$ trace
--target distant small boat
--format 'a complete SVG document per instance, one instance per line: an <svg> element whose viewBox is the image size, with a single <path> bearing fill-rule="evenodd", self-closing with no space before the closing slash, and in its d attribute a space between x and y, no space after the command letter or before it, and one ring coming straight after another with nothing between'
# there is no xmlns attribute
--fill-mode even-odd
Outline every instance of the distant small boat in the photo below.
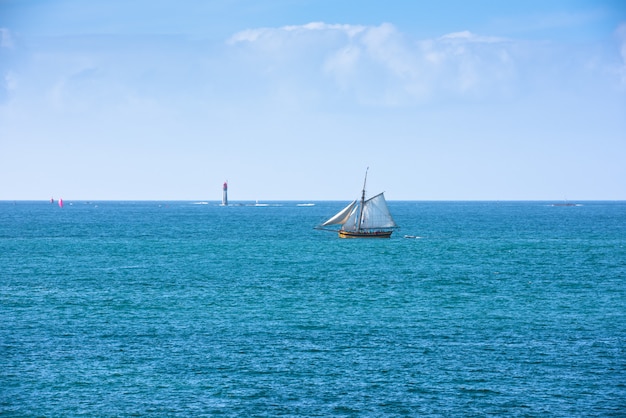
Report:
<svg viewBox="0 0 626 418"><path fill-rule="evenodd" d="M566 200L564 202L560 203L553 203L552 206L559 207L564 207L579 206L578 204L572 203Z"/></svg>
<svg viewBox="0 0 626 418"><path fill-rule="evenodd" d="M360 201L355 200L338 213L319 226L318 229L324 229L323 227L334 225L341 225L341 228L337 231L340 238L389 238L397 226L389 210L383 192L371 198L365 200L365 189L367 177L367 169ZM328 230L336 231L333 228Z"/></svg>
<svg viewBox="0 0 626 418"><path fill-rule="evenodd" d="M313 203L301 203L296 205L299 207L311 207L316 205Z"/></svg>
<svg viewBox="0 0 626 418"><path fill-rule="evenodd" d="M63 200L61 197L58 201L58 203L59 207L63 208L64 205Z"/></svg>

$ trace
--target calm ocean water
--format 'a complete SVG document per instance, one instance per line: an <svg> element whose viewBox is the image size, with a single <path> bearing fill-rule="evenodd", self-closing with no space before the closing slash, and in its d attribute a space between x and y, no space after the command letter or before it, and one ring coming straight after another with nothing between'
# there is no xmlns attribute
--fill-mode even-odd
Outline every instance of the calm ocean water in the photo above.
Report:
<svg viewBox="0 0 626 418"><path fill-rule="evenodd" d="M626 202L583 202L582 206L554 207L547 202L390 202L389 207L401 228L390 240L340 240L335 234L312 229L348 202L318 202L312 207L297 206L296 202L274 202L268 207L234 206L188 202L66 202L63 209L45 202L0 202L0 415L9 416L393 416L626 416Z"/></svg>

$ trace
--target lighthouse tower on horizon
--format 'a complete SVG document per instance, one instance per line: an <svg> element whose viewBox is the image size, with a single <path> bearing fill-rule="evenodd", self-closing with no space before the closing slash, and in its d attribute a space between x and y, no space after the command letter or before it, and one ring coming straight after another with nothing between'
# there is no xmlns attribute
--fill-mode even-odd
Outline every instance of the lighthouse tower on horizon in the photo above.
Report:
<svg viewBox="0 0 626 418"><path fill-rule="evenodd" d="M228 198L227 193L228 187L227 180L223 185L223 193L221 206L228 206Z"/></svg>

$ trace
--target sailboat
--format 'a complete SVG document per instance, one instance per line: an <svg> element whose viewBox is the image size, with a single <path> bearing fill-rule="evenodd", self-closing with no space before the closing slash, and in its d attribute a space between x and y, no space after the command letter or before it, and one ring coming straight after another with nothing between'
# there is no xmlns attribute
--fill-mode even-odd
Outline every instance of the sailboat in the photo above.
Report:
<svg viewBox="0 0 626 418"><path fill-rule="evenodd" d="M337 231L340 238L389 238L394 230L397 226L389 210L383 192L365 200L365 189L367 178L367 168L361 197L361 199L352 202L338 213L319 226L318 229L326 229L322 227L337 225L341 225L341 228Z"/></svg>

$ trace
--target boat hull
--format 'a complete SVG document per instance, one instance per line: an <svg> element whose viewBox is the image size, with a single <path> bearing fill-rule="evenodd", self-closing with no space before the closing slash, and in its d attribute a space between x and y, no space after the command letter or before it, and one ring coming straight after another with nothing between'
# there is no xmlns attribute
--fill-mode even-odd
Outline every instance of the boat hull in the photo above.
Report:
<svg viewBox="0 0 626 418"><path fill-rule="evenodd" d="M390 238L393 231L375 231L371 232L361 231L353 231L339 230L338 234L340 238Z"/></svg>

